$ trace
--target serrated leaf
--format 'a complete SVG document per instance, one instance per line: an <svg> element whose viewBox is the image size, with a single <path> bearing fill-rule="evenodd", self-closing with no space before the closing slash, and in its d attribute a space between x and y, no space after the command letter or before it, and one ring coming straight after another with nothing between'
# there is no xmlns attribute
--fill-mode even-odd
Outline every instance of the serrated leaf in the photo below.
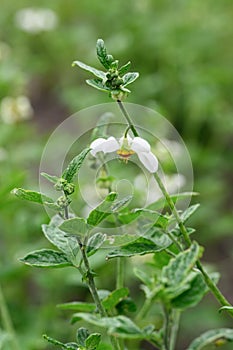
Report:
<svg viewBox="0 0 233 350"><path fill-rule="evenodd" d="M85 342L87 338L88 338L90 334L88 330L86 328L82 327L78 329L76 337L77 343L80 346L85 347Z"/></svg>
<svg viewBox="0 0 233 350"><path fill-rule="evenodd" d="M93 333L86 339L85 344L85 346L87 350L95 350L98 346L101 340L101 334L97 333Z"/></svg>
<svg viewBox="0 0 233 350"><path fill-rule="evenodd" d="M190 345L187 350L199 350L203 349L208 345L213 344L217 346L222 345L227 342L232 342L233 340L233 329L225 328L221 328L223 329L215 329L208 331L204 333L199 337L194 340Z"/></svg>
<svg viewBox="0 0 233 350"><path fill-rule="evenodd" d="M97 42L96 46L97 56L101 64L107 69L109 69L111 65L112 60L113 62L113 58L112 56L107 54L107 52L104 41L102 39L98 39Z"/></svg>
<svg viewBox="0 0 233 350"><path fill-rule="evenodd" d="M106 239L106 234L98 233L96 233L88 239L86 252L88 256L94 255L97 251L102 245Z"/></svg>
<svg viewBox="0 0 233 350"><path fill-rule="evenodd" d="M200 206L200 204L196 204L191 206L183 212L180 216L180 217L184 224L192 215L193 215Z"/></svg>
<svg viewBox="0 0 233 350"><path fill-rule="evenodd" d="M183 252L179 253L176 257L171 259L168 265L163 268L161 276L161 281L167 286L173 286L177 287L184 282L187 276L195 264L200 255L201 252L200 247L196 242L193 242L189 249Z"/></svg>
<svg viewBox="0 0 233 350"><path fill-rule="evenodd" d="M44 202L53 203L53 199L39 192L28 190L27 190L20 188L16 188L12 190L11 193L15 195L19 198L25 200L30 201L41 204L44 204Z"/></svg>
<svg viewBox="0 0 233 350"><path fill-rule="evenodd" d="M76 235L80 234L83 235L87 232L89 228L85 220L86 219L76 217L74 218L68 219L63 222L59 227L59 229L65 232Z"/></svg>
<svg viewBox="0 0 233 350"><path fill-rule="evenodd" d="M94 303L78 302L70 302L68 303L58 304L57 307L64 310L69 310L81 312L94 312L96 309L96 305Z"/></svg>
<svg viewBox="0 0 233 350"><path fill-rule="evenodd" d="M20 261L28 265L36 267L46 267L51 268L55 267L60 268L58 267L72 266L71 262L67 259L67 257L64 253L48 249L42 249L40 250L34 251L28 254L24 257L20 259Z"/></svg>
<svg viewBox="0 0 233 350"><path fill-rule="evenodd" d="M117 196L118 195L114 192L113 192L106 196L106 197L95 209L91 211L87 219L87 222L89 225L96 226L108 216L111 214L111 207L112 201L113 203Z"/></svg>
<svg viewBox="0 0 233 350"><path fill-rule="evenodd" d="M135 72L129 72L131 73L127 73L122 77L123 81L123 86L126 86L130 84L136 80L139 76L139 73Z"/></svg>
<svg viewBox="0 0 233 350"><path fill-rule="evenodd" d="M56 183L58 182L60 178L56 176L47 174L48 173L42 172L41 175L42 176L48 180L49 181L55 184Z"/></svg>
<svg viewBox="0 0 233 350"><path fill-rule="evenodd" d="M108 92L112 90L106 86L101 80L97 79L88 79L87 78L86 83L89 85L101 91L103 91Z"/></svg>
<svg viewBox="0 0 233 350"><path fill-rule="evenodd" d="M78 155L72 159L68 166L63 173L62 176L68 183L72 182L73 178L75 177L79 170L88 153L90 152L90 148L86 148Z"/></svg>
<svg viewBox="0 0 233 350"><path fill-rule="evenodd" d="M122 76L126 73L127 73L130 68L131 64L130 60L129 62L128 62L124 65L121 67L120 67L118 71L120 76Z"/></svg>
<svg viewBox="0 0 233 350"><path fill-rule="evenodd" d="M190 285L189 289L185 291L181 294L175 298L171 300L171 303L172 307L180 309L186 309L190 307L193 307L199 303L202 299L209 289L200 273L198 273L190 283ZM219 275L217 274L210 274L211 279L216 283L218 280Z"/></svg>
<svg viewBox="0 0 233 350"><path fill-rule="evenodd" d="M167 202L165 198L164 197L160 197L156 202L154 202L147 206L147 209L156 210L158 210L167 206ZM170 195L171 200L175 203L179 200L181 200L185 198L198 195L198 193L194 192L184 192L182 193L174 194Z"/></svg>
<svg viewBox="0 0 233 350"><path fill-rule="evenodd" d="M75 66L76 65L85 70L92 73L93 74L97 77L103 80L104 80L106 75L103 71L96 69L95 68L85 64L85 63L78 61L74 61L72 64L72 66Z"/></svg>
<svg viewBox="0 0 233 350"><path fill-rule="evenodd" d="M76 237L67 234L62 231L56 226L50 223L49 225L42 225L42 230L46 238L54 245L69 257L70 260L75 263L75 260L77 255L79 251L79 245L77 240Z"/></svg>
<svg viewBox="0 0 233 350"><path fill-rule="evenodd" d="M121 300L127 296L128 296L129 292L128 288L121 288L116 290L115 290L108 295L102 302L103 305L106 310L110 310L114 308Z"/></svg>

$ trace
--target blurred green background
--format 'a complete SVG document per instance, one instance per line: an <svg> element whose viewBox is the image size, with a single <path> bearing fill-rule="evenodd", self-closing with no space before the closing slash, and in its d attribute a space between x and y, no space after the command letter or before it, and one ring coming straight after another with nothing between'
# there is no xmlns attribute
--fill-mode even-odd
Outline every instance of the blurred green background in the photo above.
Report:
<svg viewBox="0 0 233 350"><path fill-rule="evenodd" d="M233 302L232 293L233 278L232 273L232 195L233 159L232 155L233 135L232 103L233 97L233 23L233 2L229 0L214 1L210 0L121 0L109 2L93 0L77 1L11 0L1 0L0 17L0 195L0 281L16 332L21 342L21 348L29 350L49 349L41 337L43 333L66 340L72 340L75 327L69 325L69 316L56 309L55 304L75 299L85 298L86 290L72 273L61 271L48 271L32 269L22 266L16 259L32 249L41 248L45 243L40 230L40 225L49 219L41 207L16 200L9 192L14 187L36 188L38 184L38 170L40 157L47 138L52 130L63 120L76 111L99 103L110 102L108 96L85 85L86 73L71 67L72 61L77 58L99 68L94 50L97 38L103 38L109 51L123 63L132 60L132 70L140 71L140 78L132 87L132 93L126 102L136 103L155 109L171 121L185 141L192 158L195 178L194 188L200 195L201 208L192 220L197 230L195 238L206 247L203 260L211 263L222 275L220 286L227 297ZM214 327L231 326L231 321L226 315L217 313L218 306L212 297L207 297L198 307L189 311L183 316L177 349L184 349L193 338L203 331ZM104 267L100 259L98 270L100 274ZM111 264L107 271L111 272Z"/></svg>

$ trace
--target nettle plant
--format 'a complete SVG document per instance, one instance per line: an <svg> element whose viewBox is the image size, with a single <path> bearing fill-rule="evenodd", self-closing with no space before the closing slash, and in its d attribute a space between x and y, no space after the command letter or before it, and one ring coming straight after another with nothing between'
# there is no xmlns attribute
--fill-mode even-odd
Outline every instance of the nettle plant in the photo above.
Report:
<svg viewBox="0 0 233 350"><path fill-rule="evenodd" d="M42 193L18 188L12 191L17 197L42 204L55 211L50 223L42 226L43 233L56 249L43 249L31 252L20 260L24 263L34 267L61 268L73 267L81 274L83 282L89 289L93 302L76 301L59 305L62 309L73 310L72 323L80 324L75 341L64 343L45 335L45 339L59 348L74 350L102 350L145 349L150 342L155 349L170 350L175 349L180 316L183 311L198 304L207 292L211 292L220 304L221 308L233 316L233 308L223 295L216 285L219 278L218 273L208 273L200 260L204 249L190 238L195 229L185 226L188 220L198 208L198 204L192 205L182 212L176 209L176 201L186 196L186 192L170 196L160 177L158 160L151 150L150 144L140 136L122 101L130 92L128 85L137 79L140 74L129 72L131 62L119 67L119 62L107 53L103 40L99 39L97 43L97 56L106 71L98 70L77 60L73 64L93 74L96 78L87 80L88 84L97 89L108 93L117 103L127 122L127 126L121 138L117 139L112 135L96 138L71 161L60 177L42 173L47 180L54 184L55 189L61 192L61 196L55 201ZM119 166L125 166L130 157L135 154L143 166L155 179L164 197L144 208L129 208L130 196L117 199L117 193L112 191L112 176L105 162L106 153L116 153L122 161ZM108 194L98 206L91 210L87 218L79 217L74 214L70 206L75 188L75 178L83 164L89 157L99 160L101 168L99 182L108 190ZM104 248L106 259L116 259L116 290L98 290L96 286L96 278L101 280L101 276L96 276L94 263L89 258ZM149 254L147 260L143 259L140 268L136 268L130 273L136 275L144 293L144 303L132 299L129 288L125 284L125 265L132 256L142 256ZM188 350L200 350L211 344L222 345L233 340L233 330L225 328L207 331L189 345ZM118 245L113 248L109 242L112 235L100 232L99 225L108 222L124 224L124 233L115 236ZM154 305L159 306L155 309L161 315L162 321L160 325L151 323L152 317L151 310ZM134 232L127 232L127 225L134 222Z"/></svg>

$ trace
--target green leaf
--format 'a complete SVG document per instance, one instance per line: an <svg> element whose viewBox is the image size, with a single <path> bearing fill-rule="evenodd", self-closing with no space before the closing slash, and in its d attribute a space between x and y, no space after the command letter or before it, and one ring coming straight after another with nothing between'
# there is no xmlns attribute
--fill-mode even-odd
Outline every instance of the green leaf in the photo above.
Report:
<svg viewBox="0 0 233 350"><path fill-rule="evenodd" d="M193 242L190 248L183 252L179 253L176 257L171 259L168 265L163 268L161 276L161 281L167 286L173 286L177 287L182 283L184 282L187 276L190 272L191 270L194 266L202 251L199 245L195 242Z"/></svg>
<svg viewBox="0 0 233 350"><path fill-rule="evenodd" d="M76 217L74 218L68 219L63 222L59 227L59 229L65 232L70 233L76 235L81 234L81 235L85 234L88 230L88 226L85 220L86 219Z"/></svg>
<svg viewBox="0 0 233 350"><path fill-rule="evenodd" d="M114 247L116 247L121 246L126 244L131 243L137 239L138 239L139 236L137 234L133 235L125 233L126 234L118 235L114 235L110 236L108 235L105 242L104 241L103 247L106 248L111 249Z"/></svg>
<svg viewBox="0 0 233 350"><path fill-rule="evenodd" d="M96 226L108 216L111 214L111 207L112 201L113 203L117 196L118 195L114 192L113 192L106 196L106 197L103 202L100 203L95 209L91 211L87 219L87 222L89 225Z"/></svg>
<svg viewBox="0 0 233 350"><path fill-rule="evenodd" d="M228 311L233 312L233 307L231 306L225 306L221 307L218 311L220 312L224 311Z"/></svg>
<svg viewBox="0 0 233 350"><path fill-rule="evenodd" d="M129 292L128 288L121 288L116 290L115 290L106 297L102 302L103 305L106 310L110 310L114 308L121 300L127 296L128 296Z"/></svg>
<svg viewBox="0 0 233 350"><path fill-rule="evenodd" d="M130 60L129 62L128 62L124 65L121 67L120 67L118 71L120 76L122 76L126 73L127 73L130 68L131 64Z"/></svg>
<svg viewBox="0 0 233 350"><path fill-rule="evenodd" d="M63 173L62 176L65 180L70 183L76 175L78 172L81 166L87 155L90 151L90 148L86 148L78 155L72 159L68 166Z"/></svg>
<svg viewBox="0 0 233 350"><path fill-rule="evenodd" d="M39 192L28 190L27 190L20 188L16 188L12 190L11 193L15 195L19 198L21 199L30 201L35 202L40 204L44 204L44 202L53 203L53 199Z"/></svg>
<svg viewBox="0 0 233 350"><path fill-rule="evenodd" d="M48 180L49 181L55 184L60 180L60 178L56 176L50 175L44 172L42 172L41 175L42 176Z"/></svg>
<svg viewBox="0 0 233 350"><path fill-rule="evenodd" d="M77 240L76 237L67 234L62 231L56 226L55 225L50 223L49 225L42 225L42 230L46 238L54 245L69 257L70 260L75 263L75 260L77 255L79 251L79 245Z"/></svg>
<svg viewBox="0 0 233 350"><path fill-rule="evenodd" d="M72 266L71 262L67 259L67 257L64 253L48 249L42 249L40 250L34 251L28 254L20 260L22 262L28 265L36 267L58 267Z"/></svg>
<svg viewBox="0 0 233 350"><path fill-rule="evenodd" d="M93 333L86 339L85 344L87 350L95 350L99 344L101 340L101 334L97 333Z"/></svg>
<svg viewBox="0 0 233 350"><path fill-rule="evenodd" d="M181 294L172 300L171 299L171 303L172 307L180 309L187 309L187 308L196 306L202 299L204 296L209 290L209 289L200 273L197 273L193 280L190 282L190 286L188 290L185 291ZM219 275L217 274L214 274L210 275L212 279L215 283L218 281Z"/></svg>
<svg viewBox="0 0 233 350"><path fill-rule="evenodd" d="M74 61L72 64L72 66L75 66L76 65L85 70L92 73L93 74L97 77L103 80L105 79L106 75L103 71L96 69L93 67L87 65L82 62L78 61Z"/></svg>
<svg viewBox="0 0 233 350"><path fill-rule="evenodd" d="M106 239L106 234L98 233L95 234L89 238L87 243L87 247L86 251L88 256L94 255L97 251L102 245Z"/></svg>
<svg viewBox="0 0 233 350"><path fill-rule="evenodd" d="M98 38L96 47L97 55L97 56L101 64L107 69L109 69L111 66L111 64L113 61L114 60L112 56L107 54L107 51L103 40Z"/></svg>
<svg viewBox="0 0 233 350"><path fill-rule="evenodd" d="M68 303L58 304L57 307L64 310L69 310L81 312L94 312L96 309L96 305L94 303L78 302L70 302Z"/></svg>
<svg viewBox="0 0 233 350"><path fill-rule="evenodd" d="M199 337L194 340L190 345L187 350L199 350L203 349L208 345L213 344L217 346L223 345L227 342L232 342L233 340L233 330L228 328L223 328L221 329L215 329L208 331L204 333Z"/></svg>
<svg viewBox="0 0 233 350"><path fill-rule="evenodd" d="M200 206L200 204L196 204L191 206L183 212L180 216L180 217L184 224L192 215L193 215Z"/></svg>
<svg viewBox="0 0 233 350"><path fill-rule="evenodd" d="M44 339L46 339L48 342L54 344L52 345L57 345L62 347L63 349L70 350L79 350L78 345L75 343L67 343L65 344L53 338L46 336L48 335L43 335Z"/></svg>
<svg viewBox="0 0 233 350"><path fill-rule="evenodd" d="M76 337L77 343L80 346L85 347L85 342L86 340L89 336L90 335L87 329L83 327L82 327L78 329Z"/></svg>
<svg viewBox="0 0 233 350"><path fill-rule="evenodd" d="M162 197L155 202L151 204L147 206L147 209L155 210L159 210L159 209L163 208L168 205L166 199L163 197ZM179 200L181 200L185 198L198 195L198 193L194 192L184 192L182 193L174 194L170 195L171 200L172 198L173 203L175 203Z"/></svg>
<svg viewBox="0 0 233 350"><path fill-rule="evenodd" d="M101 80L97 79L88 79L87 78L86 83L89 85L101 91L103 91L108 92L112 90L106 86Z"/></svg>
<svg viewBox="0 0 233 350"><path fill-rule="evenodd" d="M134 339L147 339L151 336L148 333L144 332L134 323L129 318L125 316L107 317L100 318L100 317L91 314L83 313L78 313L73 315L72 323L82 320L94 325L108 329L108 333L117 336L121 338Z"/></svg>
<svg viewBox="0 0 233 350"><path fill-rule="evenodd" d="M122 246L108 253L107 258L108 259L110 259L116 257L129 257L137 255L143 255L151 253L154 253L162 250L166 247L156 244L152 241L143 237L141 237L139 238L133 242Z"/></svg>
<svg viewBox="0 0 233 350"><path fill-rule="evenodd" d="M131 72L126 74L122 77L123 81L123 85L126 86L130 84L136 80L139 76L139 73L135 72Z"/></svg>

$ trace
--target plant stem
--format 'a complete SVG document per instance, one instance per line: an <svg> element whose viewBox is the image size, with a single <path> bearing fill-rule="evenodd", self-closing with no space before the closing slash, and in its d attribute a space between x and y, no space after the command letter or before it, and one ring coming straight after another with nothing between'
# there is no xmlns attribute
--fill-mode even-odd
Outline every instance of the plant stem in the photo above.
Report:
<svg viewBox="0 0 233 350"><path fill-rule="evenodd" d="M12 346L14 350L19 350L19 345L17 341L15 333L11 319L8 309L3 292L1 286L0 287L0 309L3 326L5 330L11 338Z"/></svg>
<svg viewBox="0 0 233 350"><path fill-rule="evenodd" d="M184 239L188 247L190 247L192 243L191 239L188 235L187 229L182 221L173 201L172 200L169 195L158 174L156 173L155 172L154 176L171 210L176 219L179 226ZM197 260L196 265L199 270L202 274L205 281L207 285L211 291L222 307L223 306L232 306L224 296L216 285L211 279L201 263L200 260ZM229 314L233 317L233 311L229 310L228 309Z"/></svg>
<svg viewBox="0 0 233 350"><path fill-rule="evenodd" d="M182 234L185 242L188 248L192 243L192 242L189 236L186 228L177 210L173 201L167 191L162 181L157 172L154 175L159 187L163 194L179 226L181 234ZM210 290L215 297L217 299L221 306L232 306L228 301L223 295L216 285L211 279L208 274L203 267L199 259L196 263L197 267L202 274L204 279ZM135 136L139 136L137 131L128 113L124 107L121 101L117 101L119 106L129 125L134 135ZM233 317L233 310L227 310L229 314Z"/></svg>
<svg viewBox="0 0 233 350"><path fill-rule="evenodd" d="M118 100L117 101L118 105L120 108L123 114L126 119L128 124L131 129L134 136L136 137L140 136L139 135L137 131L132 120L124 106L122 101Z"/></svg>
<svg viewBox="0 0 233 350"><path fill-rule="evenodd" d="M180 311L176 309L173 309L172 311L171 318L171 322L170 339L170 350L174 350L175 348L177 336L178 331L179 327L180 315Z"/></svg>
<svg viewBox="0 0 233 350"><path fill-rule="evenodd" d="M124 273L125 263L125 259L120 257L118 258L117 259L117 274L116 287L117 289L122 288L123 288L124 284Z"/></svg>
<svg viewBox="0 0 233 350"><path fill-rule="evenodd" d="M79 243L84 263L86 270L86 276L89 289L94 301L101 316L102 317L108 317L107 313L102 304L98 294L94 279L86 253L85 249L85 245L82 245L80 241ZM111 341L113 346L115 350L121 350L121 348L118 341L114 336L110 336Z"/></svg>

